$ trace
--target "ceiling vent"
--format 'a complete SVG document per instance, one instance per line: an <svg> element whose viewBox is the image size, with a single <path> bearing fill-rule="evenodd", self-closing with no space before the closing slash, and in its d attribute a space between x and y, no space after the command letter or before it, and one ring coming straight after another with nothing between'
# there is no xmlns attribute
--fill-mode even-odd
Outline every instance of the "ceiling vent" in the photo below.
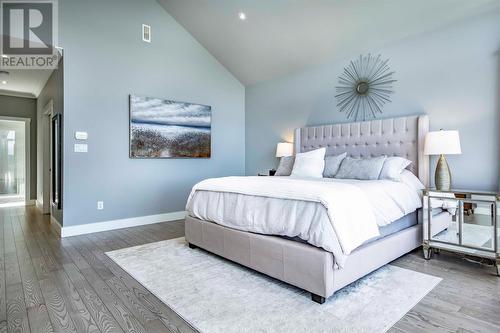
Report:
<svg viewBox="0 0 500 333"><path fill-rule="evenodd" d="M143 24L142 27L142 38L144 42L152 43L151 42L151 26Z"/></svg>

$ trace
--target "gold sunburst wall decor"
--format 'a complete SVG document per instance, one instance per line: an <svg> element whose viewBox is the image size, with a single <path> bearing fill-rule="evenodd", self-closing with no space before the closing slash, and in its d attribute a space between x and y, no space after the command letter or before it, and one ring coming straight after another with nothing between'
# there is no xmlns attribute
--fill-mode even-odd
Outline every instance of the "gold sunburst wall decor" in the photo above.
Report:
<svg viewBox="0 0 500 333"><path fill-rule="evenodd" d="M393 92L393 83L397 81L393 77L395 72L390 70L388 63L389 59L382 60L380 55L375 57L370 54L366 56L360 55L358 59L351 61L349 65L345 67L343 72L339 77L339 86L336 87L337 94L335 95L340 112L346 113L348 119L352 118L356 121L376 118L377 114L381 114L383 106L390 101L390 97Z"/></svg>

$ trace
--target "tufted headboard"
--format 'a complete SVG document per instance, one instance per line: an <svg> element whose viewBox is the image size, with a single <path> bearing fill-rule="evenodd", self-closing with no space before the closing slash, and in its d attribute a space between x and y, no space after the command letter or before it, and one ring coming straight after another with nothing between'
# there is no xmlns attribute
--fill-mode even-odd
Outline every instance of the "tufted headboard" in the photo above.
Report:
<svg viewBox="0 0 500 333"><path fill-rule="evenodd" d="M421 181L425 186L429 186L429 158L423 152L425 136L429 129L429 119L427 115L413 116L347 123L300 128L295 130L295 152L305 152L323 147L327 147L327 155L335 155L345 152L352 157L374 157L383 155L392 156L400 156L413 161L410 169Z"/></svg>

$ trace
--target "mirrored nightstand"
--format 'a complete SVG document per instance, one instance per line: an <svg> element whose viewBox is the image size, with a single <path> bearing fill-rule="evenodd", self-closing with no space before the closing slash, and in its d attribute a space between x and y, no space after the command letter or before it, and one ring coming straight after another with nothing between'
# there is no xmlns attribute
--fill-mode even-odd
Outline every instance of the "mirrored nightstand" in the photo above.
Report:
<svg viewBox="0 0 500 333"><path fill-rule="evenodd" d="M499 193L466 191L459 190L441 191L428 189L424 190L423 201L424 212L423 217L423 249L425 259L430 259L433 249L438 251L441 249L483 258L492 259L496 265L497 273L500 277L500 252L499 248L500 238L499 222L500 216L500 197Z"/></svg>

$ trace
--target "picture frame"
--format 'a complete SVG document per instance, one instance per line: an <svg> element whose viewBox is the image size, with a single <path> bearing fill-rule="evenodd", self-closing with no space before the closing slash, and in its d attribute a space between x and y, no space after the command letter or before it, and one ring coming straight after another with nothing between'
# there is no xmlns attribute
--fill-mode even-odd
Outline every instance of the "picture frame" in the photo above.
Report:
<svg viewBox="0 0 500 333"><path fill-rule="evenodd" d="M129 157L133 159L160 159L183 158L211 158L211 127L212 107L207 105L160 98L139 96L131 94L129 98Z"/></svg>

